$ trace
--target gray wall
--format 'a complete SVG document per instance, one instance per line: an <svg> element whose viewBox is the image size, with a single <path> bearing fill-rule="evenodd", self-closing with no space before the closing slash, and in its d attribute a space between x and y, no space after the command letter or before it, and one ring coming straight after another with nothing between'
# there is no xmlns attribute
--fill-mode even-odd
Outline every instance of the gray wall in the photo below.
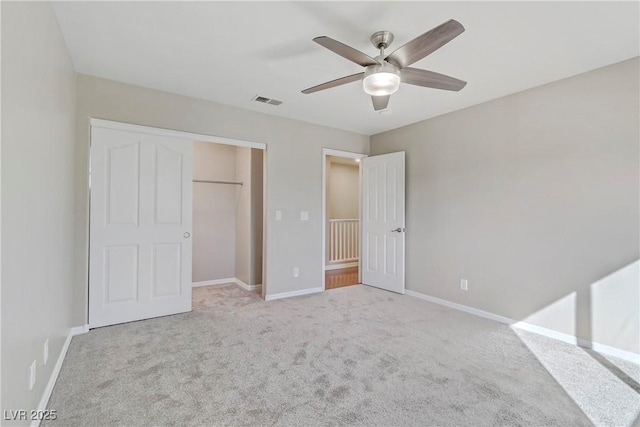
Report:
<svg viewBox="0 0 640 427"><path fill-rule="evenodd" d="M237 147L236 164L236 180L243 182L243 186L237 189L236 230L236 245L235 258L236 262L235 277L248 285L258 285L262 283L263 219L262 201L263 195L263 150Z"/></svg>
<svg viewBox="0 0 640 427"><path fill-rule="evenodd" d="M355 152L368 152L369 137L353 133L227 106L216 103L83 75L77 75L76 176L76 265L74 287L74 320L78 323L86 322L86 278L88 243L87 227L88 219L88 159L89 121L91 117L266 143L266 215L267 219L266 252L266 273L267 293L274 294L321 286L321 209L322 147ZM310 221L299 221L299 210L310 211ZM283 220L275 222L273 213L277 208L283 211ZM300 278L292 278L292 267L300 267Z"/></svg>
<svg viewBox="0 0 640 427"><path fill-rule="evenodd" d="M196 282L231 278L235 278L236 214L236 203L238 187L234 185L203 183L193 183L193 230L192 234L193 246L192 281ZM236 181L236 146L195 141L194 146L194 162L193 179L204 180Z"/></svg>
<svg viewBox="0 0 640 427"><path fill-rule="evenodd" d="M235 256L236 262L234 276L246 284L251 284L251 200L252 185L251 178L251 149L244 147L236 147L236 180L243 182L243 186L237 189L236 228L236 243Z"/></svg>
<svg viewBox="0 0 640 427"><path fill-rule="evenodd" d="M639 259L639 59L634 59L371 137L371 153L378 154L403 150L407 152L407 289L441 298L534 324L636 353L640 351L638 269L631 264ZM460 278L469 279L469 292L460 291Z"/></svg>
<svg viewBox="0 0 640 427"><path fill-rule="evenodd" d="M263 203L264 193L263 189L264 161L264 154L263 150L253 149L251 151L251 242L251 269L252 267L251 285L258 285L262 284L263 265L263 228L264 216Z"/></svg>
<svg viewBox="0 0 640 427"><path fill-rule="evenodd" d="M2 235L1 248L2 314L2 410L36 409L70 328L85 322L72 322L73 304L73 253L74 153L75 73L50 2L1 2L2 56L2 134L1 173ZM28 391L28 367L35 358L37 362L36 384L32 391ZM48 363L43 365L43 344L48 337L51 343Z"/></svg>
<svg viewBox="0 0 640 427"><path fill-rule="evenodd" d="M249 285L261 284L262 267L262 198L263 150L202 142L194 142L194 179L244 182L242 186L220 184L194 183L193 228L193 282L230 278L237 278Z"/></svg>
<svg viewBox="0 0 640 427"><path fill-rule="evenodd" d="M355 165L350 165L329 161L328 161L327 179L327 200L329 212L329 219L359 219L359 166Z"/></svg>

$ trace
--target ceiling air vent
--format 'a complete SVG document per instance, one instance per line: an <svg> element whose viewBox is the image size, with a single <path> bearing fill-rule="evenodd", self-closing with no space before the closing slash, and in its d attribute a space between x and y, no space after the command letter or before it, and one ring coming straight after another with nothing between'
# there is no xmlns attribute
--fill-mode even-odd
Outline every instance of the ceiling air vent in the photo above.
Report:
<svg viewBox="0 0 640 427"><path fill-rule="evenodd" d="M258 102L277 106L283 103L282 102L282 101L277 100L261 96L256 95L252 100Z"/></svg>

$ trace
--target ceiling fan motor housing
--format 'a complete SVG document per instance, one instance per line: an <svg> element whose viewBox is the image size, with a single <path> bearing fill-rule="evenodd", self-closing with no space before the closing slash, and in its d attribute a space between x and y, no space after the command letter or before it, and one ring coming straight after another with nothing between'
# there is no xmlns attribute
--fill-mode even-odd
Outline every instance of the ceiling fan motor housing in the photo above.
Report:
<svg viewBox="0 0 640 427"><path fill-rule="evenodd" d="M376 49L384 49L391 45L394 39L394 34L389 31L378 31L373 34L370 38L371 42Z"/></svg>

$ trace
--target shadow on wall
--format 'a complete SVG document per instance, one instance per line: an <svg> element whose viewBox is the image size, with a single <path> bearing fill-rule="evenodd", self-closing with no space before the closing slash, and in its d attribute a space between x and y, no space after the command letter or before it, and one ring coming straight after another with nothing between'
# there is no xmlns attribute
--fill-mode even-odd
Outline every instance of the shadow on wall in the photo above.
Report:
<svg viewBox="0 0 640 427"><path fill-rule="evenodd" d="M636 261L591 284L585 296L575 291L570 293L512 325L514 331L545 368L595 425L634 426L640 419L640 339L640 261ZM545 335L564 341L568 345L559 347L546 345L549 338L526 331L541 332ZM577 331L579 320L589 316L590 331ZM534 325L547 325L555 330L576 331L573 335L561 333ZM588 379L588 387L582 382L582 378ZM614 354L624 358L619 358L604 354Z"/></svg>

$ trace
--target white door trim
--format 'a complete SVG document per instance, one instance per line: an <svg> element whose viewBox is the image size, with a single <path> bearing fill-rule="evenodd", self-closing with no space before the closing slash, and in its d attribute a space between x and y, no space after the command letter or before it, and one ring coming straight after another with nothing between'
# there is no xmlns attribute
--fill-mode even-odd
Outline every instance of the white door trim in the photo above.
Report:
<svg viewBox="0 0 640 427"><path fill-rule="evenodd" d="M190 139L194 141L199 141L231 145L250 148L262 149L266 150L266 144L264 143L214 136L195 133L168 129L145 126L100 119L94 118L90 118L90 127L114 129L154 135L161 136Z"/></svg>
<svg viewBox="0 0 640 427"><path fill-rule="evenodd" d="M322 151L322 258L321 256L322 266L321 270L322 274L321 282L322 284L322 291L326 290L325 276L326 264L326 225L327 221L326 188L327 171L326 168L327 156L333 156L357 159L368 157L366 154L323 148ZM361 194L362 171L360 167L359 178L359 188ZM362 213L362 198L360 193L359 200L360 205L359 209ZM359 267L358 273L359 283L361 280L361 270ZM362 221L360 221L360 236L362 235L361 230L361 225ZM358 266L361 266L361 260L358 260Z"/></svg>
<svg viewBox="0 0 640 427"><path fill-rule="evenodd" d="M86 159L88 175L87 174L88 191L88 195L86 207L88 214L86 228L87 238L85 247L87 255L86 264L88 269L91 238L89 227L90 222L91 180L90 172L91 158L91 127L112 129L135 132L153 135L188 139L195 141L199 141L237 146L250 148L263 149L263 155L263 270L262 297L264 300L267 289L267 281L266 277L267 271L267 217L265 213L268 212L267 199L267 158L268 152L266 143L202 134L192 132L140 125L96 118L90 117L88 145L89 147L89 154ZM84 303L87 308L85 322L89 326L89 278L87 274L85 284L86 290Z"/></svg>

